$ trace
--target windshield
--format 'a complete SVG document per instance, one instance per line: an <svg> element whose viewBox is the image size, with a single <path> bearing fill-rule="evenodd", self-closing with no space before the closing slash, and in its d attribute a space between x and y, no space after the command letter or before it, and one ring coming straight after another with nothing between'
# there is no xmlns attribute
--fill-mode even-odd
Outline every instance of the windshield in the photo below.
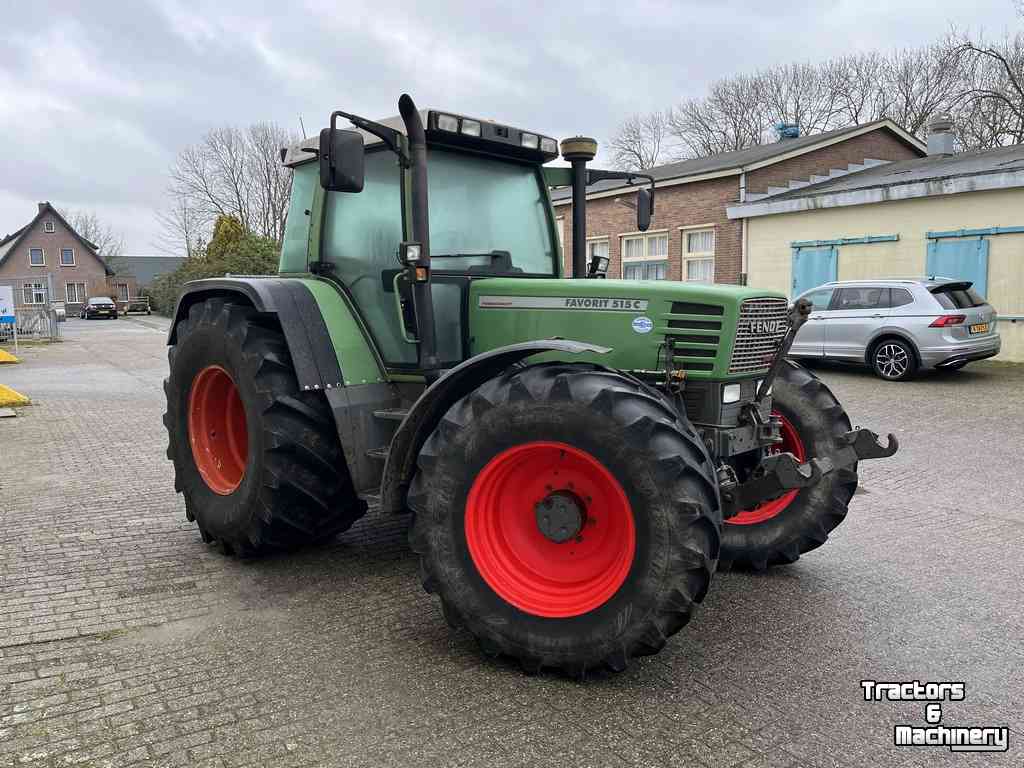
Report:
<svg viewBox="0 0 1024 768"><path fill-rule="evenodd" d="M487 157L462 154L440 149L430 149L428 153L428 189L432 267L436 270L485 272L490 271L552 275L555 270L555 254L547 200L536 167Z"/></svg>

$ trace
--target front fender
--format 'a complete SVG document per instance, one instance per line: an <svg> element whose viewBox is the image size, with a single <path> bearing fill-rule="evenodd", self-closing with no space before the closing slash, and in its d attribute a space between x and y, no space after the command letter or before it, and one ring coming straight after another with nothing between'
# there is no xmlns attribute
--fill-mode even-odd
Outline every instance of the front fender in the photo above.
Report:
<svg viewBox="0 0 1024 768"><path fill-rule="evenodd" d="M381 486L381 509L386 512L400 512L404 510L407 492L416 468L416 460L420 450L437 423L452 405L484 382L496 376L513 364L535 354L550 352L607 354L610 348L570 340L548 339L515 344L493 349L472 358L449 370L426 389L409 411L393 437L384 470Z"/></svg>

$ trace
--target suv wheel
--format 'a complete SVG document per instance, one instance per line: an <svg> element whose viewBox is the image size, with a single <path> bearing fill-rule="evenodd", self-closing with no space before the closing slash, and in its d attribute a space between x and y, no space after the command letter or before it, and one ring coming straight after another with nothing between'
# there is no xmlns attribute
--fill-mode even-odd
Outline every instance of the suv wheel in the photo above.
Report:
<svg viewBox="0 0 1024 768"><path fill-rule="evenodd" d="M874 349L871 360L874 371L881 378L892 381L904 381L911 378L916 371L917 365L914 351L908 343L895 339L886 339L879 343Z"/></svg>

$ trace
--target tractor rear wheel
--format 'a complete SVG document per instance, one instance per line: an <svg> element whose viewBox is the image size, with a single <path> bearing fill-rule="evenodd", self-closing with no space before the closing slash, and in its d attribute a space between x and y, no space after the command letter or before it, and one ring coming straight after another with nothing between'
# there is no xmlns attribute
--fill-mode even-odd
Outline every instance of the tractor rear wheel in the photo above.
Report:
<svg viewBox="0 0 1024 768"><path fill-rule="evenodd" d="M176 490L184 494L187 516L198 523L204 542L217 541L226 553L250 556L327 539L346 529L365 512L365 504L355 495L324 393L300 391L284 337L274 320L258 314L254 308L219 299L210 299L192 306L187 317L177 325L177 343L169 349L170 375L164 384L168 407L163 419L169 435L168 458L174 462Z"/></svg>
<svg viewBox="0 0 1024 768"><path fill-rule="evenodd" d="M440 596L447 621L470 630L486 654L514 656L529 673L550 666L581 678L592 668L624 669L630 657L655 653L687 622L707 591L718 558L721 511L712 463L695 430L655 393L613 371L586 365L542 364L510 371L484 384L451 407L422 448L408 502L416 514L409 540L421 559L424 589Z"/></svg>
<svg viewBox="0 0 1024 768"><path fill-rule="evenodd" d="M815 486L792 491L725 520L719 569L726 570L732 567L762 570L769 566L795 562L800 555L816 548L826 541L829 533L845 519L849 502L857 487L857 474L855 465L850 469L839 469L828 474ZM789 452L805 463L813 458L833 458L840 445L839 438L851 429L850 419L828 387L802 366L786 361L773 384L773 408L782 420L782 443L777 450Z"/></svg>

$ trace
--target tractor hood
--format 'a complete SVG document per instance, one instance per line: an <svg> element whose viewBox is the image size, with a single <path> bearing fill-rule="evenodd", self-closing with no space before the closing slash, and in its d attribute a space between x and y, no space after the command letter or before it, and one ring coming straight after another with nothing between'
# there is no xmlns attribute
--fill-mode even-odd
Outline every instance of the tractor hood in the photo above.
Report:
<svg viewBox="0 0 1024 768"><path fill-rule="evenodd" d="M662 370L670 347L677 367L689 377L707 379L753 378L766 372L788 327L787 298L780 293L737 286L660 281L500 278L473 280L470 289L468 313L470 350L473 355L510 343L556 337L608 346L614 351L592 361L624 370Z"/></svg>

